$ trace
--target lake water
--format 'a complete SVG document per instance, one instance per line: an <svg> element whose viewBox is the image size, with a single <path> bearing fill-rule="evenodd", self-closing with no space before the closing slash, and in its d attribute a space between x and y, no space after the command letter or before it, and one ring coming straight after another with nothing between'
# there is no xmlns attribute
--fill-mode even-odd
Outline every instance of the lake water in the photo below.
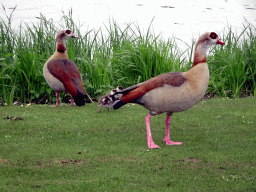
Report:
<svg viewBox="0 0 256 192"><path fill-rule="evenodd" d="M127 1L117 0L101 0L91 1L85 0L81 1L51 0L2 0L1 3L5 7L5 11L1 8L0 15L4 19L6 14L10 14L13 9L8 9L18 5L13 16L13 25L18 26L21 21L28 23L35 23L39 21L34 17L40 17L41 12L47 19L52 18L54 23L58 24L62 15L62 10L67 14L72 6L73 16L74 20L82 24L82 30L86 31L92 29L104 28L104 24L108 23L109 18L114 18L119 25L136 21L145 32L148 28L150 23L154 17L153 26L155 34L161 33L163 38L175 37L179 38L188 43L191 44L192 39L197 39L199 35L207 31L214 31L219 34L228 29L228 26L232 26L235 31L240 32L247 23L247 21L256 26L256 0L217 0L213 1L199 0L181 0L177 1L163 0L154 1L144 0L131 0Z"/></svg>

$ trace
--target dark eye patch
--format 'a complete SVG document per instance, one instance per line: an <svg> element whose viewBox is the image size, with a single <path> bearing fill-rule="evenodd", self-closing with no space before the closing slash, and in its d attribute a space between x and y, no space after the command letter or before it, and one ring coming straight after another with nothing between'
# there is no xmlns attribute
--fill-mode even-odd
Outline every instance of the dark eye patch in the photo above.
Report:
<svg viewBox="0 0 256 192"><path fill-rule="evenodd" d="M66 33L69 34L72 32L70 30L66 30Z"/></svg>
<svg viewBox="0 0 256 192"><path fill-rule="evenodd" d="M216 39L218 36L215 32L212 32L211 31L210 36L212 39Z"/></svg>

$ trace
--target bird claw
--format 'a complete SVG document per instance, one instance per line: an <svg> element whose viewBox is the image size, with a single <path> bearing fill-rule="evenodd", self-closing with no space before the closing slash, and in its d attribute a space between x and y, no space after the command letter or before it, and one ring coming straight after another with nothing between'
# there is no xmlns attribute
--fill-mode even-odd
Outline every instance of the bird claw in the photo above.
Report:
<svg viewBox="0 0 256 192"><path fill-rule="evenodd" d="M180 145L184 143L182 142L175 142L168 139L165 139L162 141L166 143L166 145Z"/></svg>
<svg viewBox="0 0 256 192"><path fill-rule="evenodd" d="M155 148L162 148L154 143L148 143L148 148L152 149Z"/></svg>

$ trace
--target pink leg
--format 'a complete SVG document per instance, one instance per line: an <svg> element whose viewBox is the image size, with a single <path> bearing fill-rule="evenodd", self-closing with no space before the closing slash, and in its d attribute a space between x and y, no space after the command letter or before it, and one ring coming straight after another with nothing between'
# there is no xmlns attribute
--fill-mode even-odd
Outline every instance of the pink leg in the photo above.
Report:
<svg viewBox="0 0 256 192"><path fill-rule="evenodd" d="M59 92L56 92L56 107L60 106L59 105Z"/></svg>
<svg viewBox="0 0 256 192"><path fill-rule="evenodd" d="M146 116L145 119L147 131L147 136L148 148L152 148L150 149L155 148L160 148L159 146L154 143L152 137L150 129L150 120L151 116L150 114Z"/></svg>
<svg viewBox="0 0 256 192"><path fill-rule="evenodd" d="M71 100L70 105L73 106L74 105L74 101L72 96L71 95Z"/></svg>
<svg viewBox="0 0 256 192"><path fill-rule="evenodd" d="M167 113L166 120L166 132L165 137L163 141L164 142L166 142L166 145L180 145L183 143L181 142L174 142L170 140L169 128L170 126L170 118L172 114L168 115Z"/></svg>

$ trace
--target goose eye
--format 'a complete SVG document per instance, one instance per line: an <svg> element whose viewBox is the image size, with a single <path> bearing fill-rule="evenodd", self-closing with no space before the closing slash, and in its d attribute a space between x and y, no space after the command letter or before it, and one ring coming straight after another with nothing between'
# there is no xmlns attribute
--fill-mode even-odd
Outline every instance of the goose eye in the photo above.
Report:
<svg viewBox="0 0 256 192"><path fill-rule="evenodd" d="M212 39L216 39L218 36L216 33L212 32L211 32L210 36Z"/></svg>
<svg viewBox="0 0 256 192"><path fill-rule="evenodd" d="M72 32L70 30L66 30L66 33L69 34Z"/></svg>

